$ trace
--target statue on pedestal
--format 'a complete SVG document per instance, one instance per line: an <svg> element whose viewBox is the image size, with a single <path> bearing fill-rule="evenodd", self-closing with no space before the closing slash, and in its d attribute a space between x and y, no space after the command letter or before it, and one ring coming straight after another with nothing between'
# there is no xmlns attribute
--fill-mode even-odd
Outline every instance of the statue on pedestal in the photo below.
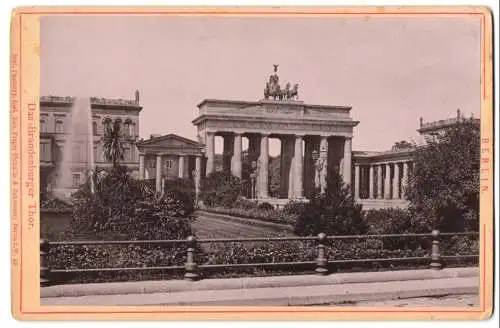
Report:
<svg viewBox="0 0 500 328"><path fill-rule="evenodd" d="M279 77L277 74L279 64L273 64L274 68L274 73L269 76L269 80L266 84L264 91L264 99L285 100L293 100L298 99L298 83L296 83L292 89L290 81L287 83L284 89L281 89L279 82Z"/></svg>

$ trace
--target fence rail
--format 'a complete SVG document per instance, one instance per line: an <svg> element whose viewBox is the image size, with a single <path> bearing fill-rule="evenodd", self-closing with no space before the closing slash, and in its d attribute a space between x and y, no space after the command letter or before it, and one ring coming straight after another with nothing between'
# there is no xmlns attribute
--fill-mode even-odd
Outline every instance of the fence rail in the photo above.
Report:
<svg viewBox="0 0 500 328"><path fill-rule="evenodd" d="M437 229L430 233L406 234L366 235L331 236L321 233L314 237L291 237L220 239L204 239L198 240L195 236L190 236L186 239L174 240L147 240L115 241L59 241L51 242L47 240L40 239L40 286L56 285L58 281L52 277L54 273L99 272L150 271L158 270L167 271L184 270L184 279L194 281L200 278L199 271L205 269L253 268L258 267L275 267L315 265L315 273L325 275L329 273L328 264L375 262L422 261L429 261L430 268L437 270L443 268L443 259L464 259L479 258L479 254L467 255L456 255L442 256L440 250L440 238L448 236L479 236L478 232L448 233L440 233ZM51 247L57 246L128 245L170 245L179 244L187 245L185 266L168 266L138 267L63 269L52 269L48 267L48 255ZM271 242L279 242L282 241L316 241L316 261L284 262L224 264L197 264L196 259L196 249L199 244L216 243L222 243ZM431 256L354 259L346 259L342 260L328 259L326 253L329 241L338 240L377 239L392 238L432 238Z"/></svg>

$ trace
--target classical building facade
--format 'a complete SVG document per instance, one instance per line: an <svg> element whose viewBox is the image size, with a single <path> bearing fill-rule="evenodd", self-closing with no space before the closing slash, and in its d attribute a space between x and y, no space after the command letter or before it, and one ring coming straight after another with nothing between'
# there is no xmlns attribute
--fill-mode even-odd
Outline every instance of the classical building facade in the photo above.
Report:
<svg viewBox="0 0 500 328"><path fill-rule="evenodd" d="M103 156L103 139L106 122L113 122L118 121L122 128L124 151L124 159L122 164L126 166L132 171L138 171L139 156L135 144L139 136L139 114L142 109L139 103L139 95L137 91L134 100L94 98L89 98L89 105L91 109L91 127L93 155L89 153L91 148L79 142L72 145L72 157L69 161L72 175L72 182L68 192L75 190L85 179L85 171L90 168L90 160L93 156L95 166L105 167L112 164L107 163ZM72 108L77 98L73 97L41 96L40 101L40 178L42 196L52 192L59 174L58 170L63 159L63 149L70 139L72 131Z"/></svg>
<svg viewBox="0 0 500 328"><path fill-rule="evenodd" d="M292 89L289 83L284 90L280 88L276 65L274 72L270 77L264 92L265 99L258 101L236 101L216 99L206 99L198 104L199 114L192 122L196 126L199 142L205 145L206 164L205 174L208 175L214 172L214 139L217 135L223 138L223 157L225 161L225 167L238 177L242 177L242 138L248 138L248 160L255 163L255 186L257 198L269 199L269 139L274 138L279 139L281 144L280 187L280 199L306 199L314 192L316 179L322 191L326 186L327 173L338 169L347 183L351 183L353 128L359 123L351 118L350 113L351 107L343 106L328 106L307 104L298 100L298 84ZM321 166L316 170L312 152L317 152Z"/></svg>
<svg viewBox="0 0 500 328"><path fill-rule="evenodd" d="M400 148L396 147L391 150L379 152L368 152L354 151L353 156L354 169L353 184L354 195L357 202L363 205L364 209L372 209L395 207L405 208L409 203L405 195L405 188L406 188L413 169L413 161L412 157L415 147L425 147L425 138L431 134L442 133L464 118L460 110L457 110L457 116L451 118L428 122L424 122L423 118L420 118L420 124L417 131L421 137L420 143L413 145L408 144L407 147ZM481 120L472 118L478 123Z"/></svg>
<svg viewBox="0 0 500 328"><path fill-rule="evenodd" d="M147 140L139 139L139 114L141 110L138 91L134 100L91 98L93 156L96 166L112 165L103 159L102 140L107 122L119 122L122 126L125 149L123 163L140 179L155 179L156 191L162 191L167 181L178 178L193 179L198 194L200 190L201 179L216 171L215 137L223 138L222 168L240 178L244 176L244 161L251 174L245 176L253 181L250 197L280 205L291 199L306 200L317 191L325 191L328 175L337 172L350 187L354 197L365 209L408 206L405 191L413 169L412 157L415 147L408 144L385 151L352 151L354 128L360 123L351 117L351 107L309 104L298 99L298 84L287 83L283 89L280 84L276 64L274 71L264 89L264 99L256 101L241 101L217 99L205 99L198 104L198 115L192 122L197 129L197 142L174 134L153 135ZM40 99L40 165L42 193L49 189L61 160L61 150L67 141L70 133L71 111L76 98L48 96ZM280 148L279 197L270 198L269 151L270 139L279 139ZM90 157L89 148L75 146L71 163L74 189L83 181ZM420 118L419 134L423 136L444 131L463 117L459 110L455 118L425 123ZM243 139L247 139L248 149L243 150Z"/></svg>
<svg viewBox="0 0 500 328"><path fill-rule="evenodd" d="M204 156L204 145L192 140L174 134L162 135L153 135L147 140L142 139L136 143L139 153L139 179L155 179L156 191L160 192L163 190L164 184L171 180L179 178L186 179L191 179L195 182L196 194L199 192L202 167L202 159Z"/></svg>

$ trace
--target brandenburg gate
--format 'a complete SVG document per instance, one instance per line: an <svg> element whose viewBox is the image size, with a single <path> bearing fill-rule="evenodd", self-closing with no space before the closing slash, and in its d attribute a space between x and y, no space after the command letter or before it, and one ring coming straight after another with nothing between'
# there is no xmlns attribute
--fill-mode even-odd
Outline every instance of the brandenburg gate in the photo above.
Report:
<svg viewBox="0 0 500 328"><path fill-rule="evenodd" d="M280 199L308 199L314 191L315 186L322 190L326 188L327 173L339 170L345 183L350 184L352 172L352 143L353 129L359 122L352 119L350 115L351 107L307 104L298 100L298 83L292 87L289 82L282 89L277 72L278 65L274 65L274 72L269 78L264 91L264 99L257 101L240 101L213 99L206 99L198 104L199 114L192 122L197 128L199 142L205 145L205 174L208 175L215 171L215 136L223 137L224 167L232 172L233 176L242 177L242 138L248 138L248 161L258 163L256 186L258 198L263 199L269 198L269 138L278 138L281 143L280 188Z"/></svg>

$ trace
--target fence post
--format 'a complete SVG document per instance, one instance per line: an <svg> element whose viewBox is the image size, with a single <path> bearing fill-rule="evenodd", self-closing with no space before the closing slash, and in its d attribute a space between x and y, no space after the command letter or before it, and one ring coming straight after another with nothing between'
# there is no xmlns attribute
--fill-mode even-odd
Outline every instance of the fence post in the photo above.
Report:
<svg viewBox="0 0 500 328"><path fill-rule="evenodd" d="M431 234L432 238L433 238L432 243L432 251L430 267L435 270L438 270L442 268L441 259L439 238L440 234L439 230L433 230Z"/></svg>
<svg viewBox="0 0 500 328"><path fill-rule="evenodd" d="M328 272L327 263L327 259L325 253L325 247L326 239L327 235L323 233L319 233L318 236L317 257L316 262L317 266L315 270L316 273L320 275L326 275Z"/></svg>
<svg viewBox="0 0 500 328"><path fill-rule="evenodd" d="M187 260L185 266L185 271L186 271L184 276L185 280L194 281L198 279L197 269L197 265L195 259L195 254L197 242L197 240L195 236L189 236L187 239L188 244L187 253Z"/></svg>
<svg viewBox="0 0 500 328"><path fill-rule="evenodd" d="M48 259L47 259L50 248L50 244L48 240L44 239L40 239L40 286L42 287L51 285L50 284L50 270L48 267Z"/></svg>

